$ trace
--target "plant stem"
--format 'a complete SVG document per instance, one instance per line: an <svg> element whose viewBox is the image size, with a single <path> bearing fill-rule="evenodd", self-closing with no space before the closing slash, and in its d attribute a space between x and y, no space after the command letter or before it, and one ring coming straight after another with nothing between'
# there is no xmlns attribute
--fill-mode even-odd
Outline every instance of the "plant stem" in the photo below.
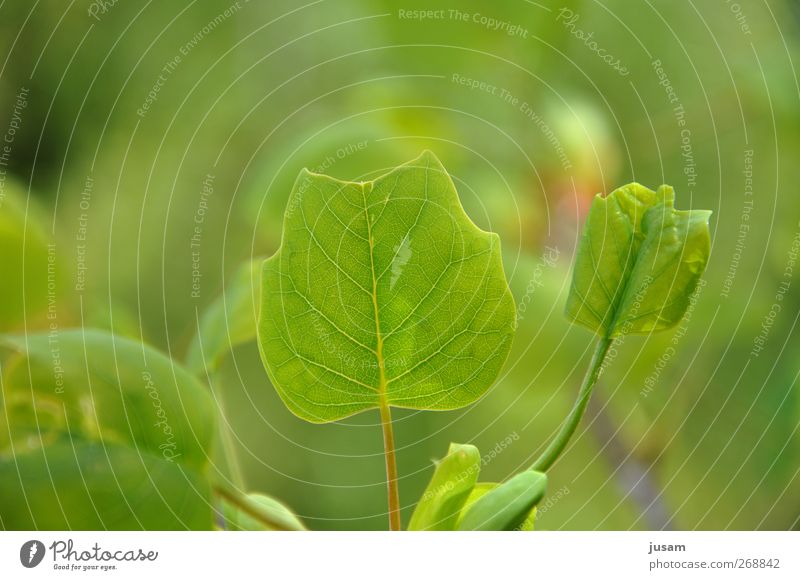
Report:
<svg viewBox="0 0 800 580"><path fill-rule="evenodd" d="M228 502L270 528L281 531L291 531L285 525L277 521L260 505L252 501L238 490L224 484L217 484L213 489L215 493Z"/></svg>
<svg viewBox="0 0 800 580"><path fill-rule="evenodd" d="M542 454L534 463L530 469L544 472L552 466L564 450L570 439L576 430L584 413L592 391L600 375L602 368L602 364L614 339L605 337L598 340L591 362L580 388L578 398L556 437Z"/></svg>
<svg viewBox="0 0 800 580"><path fill-rule="evenodd" d="M220 373L211 371L208 375L208 382L217 404L219 413L219 421L218 430L222 446L229 475L233 484L238 488L245 489L243 474L234 442L232 429L228 418L226 406L222 392L216 388L217 381Z"/></svg>
<svg viewBox="0 0 800 580"><path fill-rule="evenodd" d="M384 443L384 449L387 477L387 485L390 528L393 531L401 531L401 526L398 475L393 431L391 413L389 406L382 395L381 399L380 412Z"/></svg>
<svg viewBox="0 0 800 580"><path fill-rule="evenodd" d="M244 479L243 474L232 435L232 430L223 409L221 409L222 416L222 420L225 421L225 425L221 425L221 437L228 467L233 484L239 488L244 489Z"/></svg>

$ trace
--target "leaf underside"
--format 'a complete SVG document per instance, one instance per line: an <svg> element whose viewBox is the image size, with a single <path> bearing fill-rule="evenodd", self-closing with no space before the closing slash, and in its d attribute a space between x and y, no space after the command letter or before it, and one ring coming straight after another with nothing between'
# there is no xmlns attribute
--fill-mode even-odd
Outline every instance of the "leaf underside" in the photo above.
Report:
<svg viewBox="0 0 800 580"><path fill-rule="evenodd" d="M469 404L481 396L496 378L509 351L514 330L514 304L502 267L498 236L478 229L465 214L451 179L435 156L428 152L371 182L346 182L303 170L297 179L286 210L281 248L264 263L259 344L268 375L290 411L311 422L332 421L382 404L419 409L453 409Z"/></svg>
<svg viewBox="0 0 800 580"><path fill-rule="evenodd" d="M712 212L705 210L681 211L674 209L674 192L671 186L662 185L656 192L636 183L632 183L616 190L606 197L595 196L578 249L566 311L569 318L608 338L634 333L647 333L672 327L681 320L708 261L710 250L709 219Z"/></svg>

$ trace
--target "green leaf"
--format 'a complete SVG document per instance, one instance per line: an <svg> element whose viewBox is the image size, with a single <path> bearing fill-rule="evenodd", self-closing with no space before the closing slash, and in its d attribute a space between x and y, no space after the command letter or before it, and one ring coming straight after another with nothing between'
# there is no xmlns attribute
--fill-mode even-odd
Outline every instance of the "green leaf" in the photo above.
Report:
<svg viewBox="0 0 800 580"><path fill-rule="evenodd" d="M463 445L452 443L449 448L448 453L436 466L434 474L421 499L417 505L408 526L408 530L454 530L459 515L476 484L481 465L481 457L477 447L470 445Z"/></svg>
<svg viewBox="0 0 800 580"><path fill-rule="evenodd" d="M712 212L704 210L679 211L674 209L674 190L665 184L655 192L637 183L632 183L616 190L607 197L595 196L578 250L566 311L568 317L601 335L610 338L632 333L646 333L671 327L679 322L688 307L690 298L706 266L710 252L709 219Z"/></svg>
<svg viewBox="0 0 800 580"><path fill-rule="evenodd" d="M210 530L213 524L209 485L197 472L173 462L117 444L94 444L66 438L50 446L12 455L0 456L0 528L12 530Z"/></svg>
<svg viewBox="0 0 800 580"><path fill-rule="evenodd" d="M235 347L255 339L257 331L257 312L260 294L262 259L245 262L238 269L224 291L205 311L200 319L198 331L193 338L187 356L187 369L199 376L205 376L207 372L215 371L226 355Z"/></svg>
<svg viewBox="0 0 800 580"><path fill-rule="evenodd" d="M502 531L523 530L532 530L535 507L542 499L546 491L547 477L544 473L533 471L523 471L502 484L478 484L463 511L463 515L458 524L458 530Z"/></svg>
<svg viewBox="0 0 800 580"><path fill-rule="evenodd" d="M48 304L48 292L57 288L56 279L55 256L51 258L48 252L48 238L39 222L36 208L27 203L22 192L16 185L9 181L0 190L0 281L0 330L9 331L19 326L26 318L29 326L39 314L43 316ZM53 259L52 263L48 264L48 259Z"/></svg>
<svg viewBox="0 0 800 580"><path fill-rule="evenodd" d="M512 344L515 318L514 303L503 272L498 235L479 230L465 214L450 177L430 151L371 182L347 182L302 170L287 204L281 248L264 263L258 345L269 376L289 410L310 422L326 422L385 405L418 409L451 409L465 406L483 395L497 376Z"/></svg>
<svg viewBox="0 0 800 580"><path fill-rule="evenodd" d="M245 499L252 510L266 514L268 520L278 522L283 530L301 531L306 529L300 520L288 506L273 498L262 494L252 493L246 495ZM260 519L256 518L226 500L223 504L225 517L230 529L242 531L260 531L277 529L266 524Z"/></svg>
<svg viewBox="0 0 800 580"><path fill-rule="evenodd" d="M68 330L55 333L0 337L0 345L11 349L18 354L4 369L3 392L8 424L13 439L34 447L45 444L64 433L96 441L127 444L166 459L202 469L207 465L211 446L215 436L216 410L212 399L202 384L187 371L159 352L141 343L96 330Z"/></svg>

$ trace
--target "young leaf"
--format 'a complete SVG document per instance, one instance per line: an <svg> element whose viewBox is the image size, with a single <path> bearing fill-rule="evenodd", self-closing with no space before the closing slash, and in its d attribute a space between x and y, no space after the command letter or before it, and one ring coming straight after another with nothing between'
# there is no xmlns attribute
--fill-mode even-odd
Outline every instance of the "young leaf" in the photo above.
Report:
<svg viewBox="0 0 800 580"><path fill-rule="evenodd" d="M671 186L663 185L655 192L637 183L632 183L616 190L606 197L598 195L593 201L578 250L566 311L568 317L607 338L633 333L645 333L668 328L678 323L686 311L691 296L706 266L710 250L708 222L711 212L704 210L679 211L673 208L674 192Z"/></svg>
<svg viewBox="0 0 800 580"><path fill-rule="evenodd" d="M237 346L255 339L257 331L257 310L260 292L262 260L258 259L243 263L237 270L222 294L206 309L200 320L198 330L191 342L186 360L187 368L196 375L202 376L217 369L227 353Z"/></svg>
<svg viewBox="0 0 800 580"><path fill-rule="evenodd" d="M469 404L484 394L496 377L509 351L514 330L514 303L502 269L499 236L479 230L466 216L450 178L435 156L429 152L371 182L346 182L302 170L288 201L280 250L264 263L258 345L269 376L289 410L311 422L330 422L370 408L454 409Z"/></svg>
<svg viewBox="0 0 800 580"><path fill-rule="evenodd" d="M555 438L533 464L532 469L542 471L549 469L562 453L581 420L592 391L601 373L606 355L615 339L623 334L652 332L668 328L678 323L684 315L709 258L710 242L708 223L711 212L706 210L679 211L674 209L674 190L665 184L655 192L635 183L616 189L607 197L597 196L592 205L578 250L566 312L573 321L588 327L600 335L588 370L580 387L578 398Z"/></svg>
<svg viewBox="0 0 800 580"><path fill-rule="evenodd" d="M0 336L0 345L17 353L16 359L4 367L3 385L8 424L15 437L27 431L37 433L31 441L46 443L51 437L66 433L95 441L125 443L168 460L202 469L207 465L216 425L216 411L209 393L192 375L161 353L141 343L96 330L66 330L53 334L33 334L25 336Z"/></svg>
<svg viewBox="0 0 800 580"><path fill-rule="evenodd" d="M503 531L522 530L533 529L533 510L545 494L548 477L543 473L535 471L525 471L516 475L503 484L479 484L464 509L464 514L458 524L458 530Z"/></svg>
<svg viewBox="0 0 800 580"><path fill-rule="evenodd" d="M52 445L8 456L0 456L0 524L6 530L209 530L214 526L208 481L195 471L157 456L117 444L98 444L65 437Z"/></svg>
<svg viewBox="0 0 800 580"><path fill-rule="evenodd" d="M407 529L414 531L421 530L454 530L459 515L475 485L480 471L481 457L477 448L471 445L463 445L452 443L449 448L448 453L436 466L434 474L421 499L416 507Z"/></svg>

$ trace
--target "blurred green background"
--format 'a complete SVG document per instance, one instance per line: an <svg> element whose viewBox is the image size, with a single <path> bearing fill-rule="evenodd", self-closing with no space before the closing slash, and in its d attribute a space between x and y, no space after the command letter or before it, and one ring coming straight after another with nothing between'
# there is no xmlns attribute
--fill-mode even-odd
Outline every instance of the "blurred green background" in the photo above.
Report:
<svg viewBox="0 0 800 580"><path fill-rule="evenodd" d="M506 268L520 312L520 326L506 369L487 396L471 407L450 413L395 411L405 523L449 441L475 444L486 454L509 436L514 442L484 464L481 479L500 481L532 462L571 407L594 337L562 316L577 234L592 196L631 181L675 186L679 208L713 208L711 262L695 305L680 329L651 337L628 337L616 350L575 442L551 472L550 497L538 514L538 529L786 529L800 526L798 277L791 246L800 231L800 90L795 63L800 59L800 9L795 1L595 1L409 2L353 0L100 3L0 2L0 145L0 242L24 216L27 254L6 252L0 270L5 293L0 308L3 331L47 330L53 308L59 329L89 325L143 340L179 360L185 357L200 316L243 261L276 251L288 192L301 167L348 179L369 178L430 148L451 172L466 210L476 223L501 234ZM269 382L251 342L225 360L214 386L223 393L247 483L288 503L312 529L387 529L381 432L376 411L330 425L309 425L286 411ZM55 264L46 283L46 255Z"/></svg>

